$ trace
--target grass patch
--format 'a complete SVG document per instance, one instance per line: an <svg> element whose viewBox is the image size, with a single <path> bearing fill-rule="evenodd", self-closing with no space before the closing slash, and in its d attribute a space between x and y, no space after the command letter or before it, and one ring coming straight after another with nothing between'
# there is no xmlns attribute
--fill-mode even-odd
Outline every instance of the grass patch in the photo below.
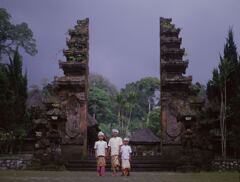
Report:
<svg viewBox="0 0 240 182"><path fill-rule="evenodd" d="M137 172L131 173L131 177L120 177L122 176L112 177L110 172L108 172L105 177L97 177L95 172L82 172L60 171L17 171L11 170L13 171L0 171L0 181L3 182L22 182L20 181L29 182L77 182L81 181L92 182L100 181L109 182L127 181L150 182L239 182L239 173L235 172L224 172L222 173L214 172L186 173L161 172Z"/></svg>

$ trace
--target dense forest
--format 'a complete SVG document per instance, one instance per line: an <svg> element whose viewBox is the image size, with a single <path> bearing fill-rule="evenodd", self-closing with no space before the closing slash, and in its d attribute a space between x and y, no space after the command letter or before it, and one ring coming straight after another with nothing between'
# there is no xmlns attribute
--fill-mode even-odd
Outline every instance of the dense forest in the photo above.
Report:
<svg viewBox="0 0 240 182"><path fill-rule="evenodd" d="M17 140L21 142L28 134L31 129L31 112L27 107L27 101L28 95L34 94L37 89L39 93L44 95L49 87L45 87L41 88L41 86L32 88L27 85L27 73L23 72L22 64L23 60L21 54L23 52L33 56L37 53L36 42L33 37L33 33L26 23L14 24L11 21L11 15L4 9L0 9L0 131L0 140L6 142L10 143ZM89 89L88 106L89 114L98 121L100 129L110 135L111 128L118 128L123 135L130 135L136 128L150 128L156 135L160 136L160 82L159 78L151 77L145 77L131 83L127 83L125 87L120 90L117 89L115 85L102 75L92 73L89 77ZM203 118L207 119L210 127L208 134L214 133L220 137L220 145L222 156L227 157L230 153L232 157L239 157L240 151L240 147L239 143L240 139L240 119L240 60L235 42L233 29L230 29L227 35L226 41L223 52L219 57L219 63L212 73L212 77L205 86L198 84L194 85L201 95L207 101L203 110Z"/></svg>
<svg viewBox="0 0 240 182"><path fill-rule="evenodd" d="M119 129L123 135L129 135L134 129L139 128L146 127L152 129L155 134L159 135L160 121L159 94L160 96L160 82L158 78L152 77L147 77L143 78L138 81L126 84L125 88L123 88L119 91L117 91L116 87L107 80L107 79L100 75L96 74L90 74L89 105L89 113L96 118L99 123L102 130L110 135L111 128L115 127Z"/></svg>

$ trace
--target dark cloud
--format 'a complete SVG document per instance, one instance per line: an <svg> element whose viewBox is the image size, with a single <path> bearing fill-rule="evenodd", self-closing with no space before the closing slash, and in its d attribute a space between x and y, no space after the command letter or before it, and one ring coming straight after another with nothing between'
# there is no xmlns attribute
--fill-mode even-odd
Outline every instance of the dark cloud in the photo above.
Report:
<svg viewBox="0 0 240 182"><path fill-rule="evenodd" d="M240 4L240 0L200 0L196 1L188 0L171 0L167 1L153 0L71 0L53 0L49 1L37 0L0 0L0 6L6 8L11 14L15 23L27 22L33 31L37 42L39 52L37 56L33 57L24 54L24 62L28 72L30 85L35 84L41 84L42 80L46 78L50 81L56 76L62 75L62 71L58 67L58 59L64 59L62 55L62 50L65 46L66 33L68 29L73 27L77 19L81 19L86 17L90 17L90 71L102 74L108 78L121 89L127 82L135 81L145 76L155 76L159 77L159 16L172 17L175 24L183 29L181 35L183 38L183 45L186 49L190 62L187 74L193 75L194 81L198 81L204 83L209 79L213 68L217 66L219 53L223 52L223 47L229 26L234 26L235 39L239 47L240 33L239 10Z"/></svg>

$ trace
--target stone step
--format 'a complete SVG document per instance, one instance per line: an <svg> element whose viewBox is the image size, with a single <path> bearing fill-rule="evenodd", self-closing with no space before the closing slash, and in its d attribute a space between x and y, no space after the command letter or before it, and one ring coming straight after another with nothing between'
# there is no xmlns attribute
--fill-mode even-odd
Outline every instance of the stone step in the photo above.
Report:
<svg viewBox="0 0 240 182"><path fill-rule="evenodd" d="M147 172L162 171L176 171L174 168L174 170L171 168L167 168L163 167L165 168L132 168L131 171L136 172L144 172L142 171ZM72 171L96 171L96 167L94 168L74 168L68 167L67 170ZM112 170L110 168L106 168L106 171L109 172Z"/></svg>
<svg viewBox="0 0 240 182"><path fill-rule="evenodd" d="M170 166L177 166L176 164L166 163L160 163L156 164L148 163L141 163L135 164L137 163L131 163L131 166L136 167L155 167ZM86 163L68 163L67 166L71 166L82 167L90 167L94 166L92 167L96 166L96 163L92 164ZM110 163L107 163L107 166L111 166Z"/></svg>
<svg viewBox="0 0 240 182"><path fill-rule="evenodd" d="M152 165L159 164L169 164L173 165L174 164L178 164L177 162L163 161L159 162L155 161L131 161L132 166L133 165L137 164L135 165L140 164L154 164ZM93 161L89 162L68 162L65 164L80 164L78 165L85 164L91 164L95 165L96 163L96 161ZM105 162L110 165L112 163L109 161Z"/></svg>
<svg viewBox="0 0 240 182"><path fill-rule="evenodd" d="M160 158L156 158L140 157L135 157L133 158L132 158L131 162L134 163L157 163L164 162L162 163L171 162L172 164L172 161ZM80 159L70 160L67 162L74 163L96 163L96 159L94 158L89 158L85 159ZM110 157L108 157L106 161L109 162L110 162Z"/></svg>
<svg viewBox="0 0 240 182"><path fill-rule="evenodd" d="M173 162L174 161L164 160L160 158L148 157L134 157L131 161L131 166L133 171L175 171L179 164L177 161ZM71 160L66 162L66 165L65 165L68 170L79 171L95 171L96 169L96 159L94 158L87 158L89 159L75 160ZM106 163L107 161L106 169L110 171L111 167L110 159L107 159Z"/></svg>
<svg viewBox="0 0 240 182"><path fill-rule="evenodd" d="M167 164L171 165L175 164L175 165L179 164L177 162L167 161L131 161L131 164L134 165L140 164L144 164L148 165L146 164L159 165L157 164L163 165L161 164L165 165ZM84 165L86 164L91 165L95 165L96 163L96 161L68 161L67 164L70 164L75 165L73 164L80 165ZM106 163L110 165L111 163L110 161L106 161Z"/></svg>

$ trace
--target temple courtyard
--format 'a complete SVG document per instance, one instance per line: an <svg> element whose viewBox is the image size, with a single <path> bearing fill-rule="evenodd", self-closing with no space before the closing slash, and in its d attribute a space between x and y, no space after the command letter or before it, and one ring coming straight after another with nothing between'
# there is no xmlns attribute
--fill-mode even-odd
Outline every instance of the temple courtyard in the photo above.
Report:
<svg viewBox="0 0 240 182"><path fill-rule="evenodd" d="M131 181L146 182L144 181L153 182L240 182L240 174L236 172L224 172L222 173L214 172L186 173L162 172L138 172L132 173L130 177L120 177L122 176L112 177L111 173L107 173L105 177L97 177L95 172L75 172L63 171L59 172L53 171L0 171L0 181L3 182L51 182L80 182L78 181L93 182L102 181L106 182Z"/></svg>

